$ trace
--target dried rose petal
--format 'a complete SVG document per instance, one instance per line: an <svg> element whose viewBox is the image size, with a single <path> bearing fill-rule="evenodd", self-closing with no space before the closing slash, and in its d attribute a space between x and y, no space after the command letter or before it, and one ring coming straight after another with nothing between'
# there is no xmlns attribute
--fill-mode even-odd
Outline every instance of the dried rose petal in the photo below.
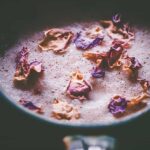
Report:
<svg viewBox="0 0 150 150"><path fill-rule="evenodd" d="M121 117L119 116L122 115L127 111L125 110L135 110L133 109L138 107L136 106L146 106L144 105L140 105L143 104L147 104L142 101L148 98L150 98L150 94L146 93L143 93L141 94L139 96L131 98L131 100L126 100L126 99L119 96L116 96L111 99L111 101L108 106L109 111L115 116L117 117Z"/></svg>
<svg viewBox="0 0 150 150"><path fill-rule="evenodd" d="M112 47L114 47L114 45L117 45L123 47L121 48L127 49L131 47L131 44L130 43L126 41L121 39L122 40L118 39L114 39L112 43Z"/></svg>
<svg viewBox="0 0 150 150"><path fill-rule="evenodd" d="M23 64L19 67L16 68L16 73L15 71L14 80L17 81L22 81L26 80L26 79L28 75L29 65L24 63L25 64Z"/></svg>
<svg viewBox="0 0 150 150"><path fill-rule="evenodd" d="M122 44L117 41L115 42L114 42L112 46L108 52L99 53L87 52L86 52L82 55L88 59L95 61L98 65L97 65L100 69L104 70L102 69L107 69L112 68L116 66L117 62L121 56L123 51L123 49Z"/></svg>
<svg viewBox="0 0 150 150"><path fill-rule="evenodd" d="M105 29L107 33L110 38L114 39L118 38L116 39L122 39L123 38L122 33L121 35L118 31L118 27L115 25L114 24L112 21L107 20L103 20L101 21L100 22L100 23Z"/></svg>
<svg viewBox="0 0 150 150"><path fill-rule="evenodd" d="M20 68L20 73L22 73L26 74L27 73L29 68L28 61L29 50L25 47L24 46L20 52L18 52L15 62L16 60L16 69L19 70Z"/></svg>
<svg viewBox="0 0 150 150"><path fill-rule="evenodd" d="M104 20L100 21L101 25L105 28L106 28L106 30L109 36L113 39L117 38L118 39L122 39L127 41L128 43L129 41L134 39L134 33L130 26L127 23L125 24L121 22L121 15L119 14L117 14L112 17L112 21L110 20Z"/></svg>
<svg viewBox="0 0 150 150"><path fill-rule="evenodd" d="M30 101L24 100L25 99L21 99L20 98L19 103L30 110L34 111L38 113L43 113L42 109L41 108L36 106Z"/></svg>
<svg viewBox="0 0 150 150"><path fill-rule="evenodd" d="M41 62L35 61L34 61L29 64L28 61L29 50L28 49L23 47L23 49L17 54L16 61L16 71L14 77L14 81L23 81L27 80L27 79L30 75L32 71L36 72L37 73L42 73L40 72L44 71L44 69Z"/></svg>
<svg viewBox="0 0 150 150"><path fill-rule="evenodd" d="M108 65L111 69L111 65L112 67L113 65L117 60L118 62L118 60L120 57L123 51L122 43L118 41L114 42L113 42L112 46L108 52L107 55L107 59Z"/></svg>
<svg viewBox="0 0 150 150"><path fill-rule="evenodd" d="M30 68L30 70L34 70L35 72L39 73L43 71L44 71L44 67L43 67L41 62L37 61L32 61L34 62L31 62L29 66Z"/></svg>
<svg viewBox="0 0 150 150"><path fill-rule="evenodd" d="M103 52L105 53L96 53L90 52L86 52L83 54L83 58L84 57L93 61L96 62L97 66L93 68L92 72L91 73L92 77L95 78L100 78L105 76L105 70L107 67L107 56L106 58L107 54L108 53Z"/></svg>
<svg viewBox="0 0 150 150"><path fill-rule="evenodd" d="M91 73L92 77L95 78L101 78L105 76L105 71L99 67L94 67Z"/></svg>
<svg viewBox="0 0 150 150"><path fill-rule="evenodd" d="M113 23L116 25L120 25L121 21L121 14L115 14L112 18Z"/></svg>
<svg viewBox="0 0 150 150"><path fill-rule="evenodd" d="M97 37L94 39L88 39L83 36L83 38L81 33L82 32L78 33L77 32L76 39L74 41L75 44L78 49L86 50L94 47L100 44L102 41L104 37L100 36L102 37Z"/></svg>
<svg viewBox="0 0 150 150"><path fill-rule="evenodd" d="M55 117L57 119L68 119L66 120L78 119L80 118L80 114L78 109L75 105L74 107L73 105L63 101L56 99L53 101L52 107L53 109L52 108L52 113L53 117Z"/></svg>
<svg viewBox="0 0 150 150"><path fill-rule="evenodd" d="M88 49L90 44L91 44L91 41L86 40L84 39L76 38L76 40L74 42L77 48L80 49L84 50Z"/></svg>
<svg viewBox="0 0 150 150"><path fill-rule="evenodd" d="M20 63L24 63L24 61L27 61L29 53L29 51L27 47L23 47L21 51L19 52L18 52L15 62L16 60L16 64L19 65Z"/></svg>
<svg viewBox="0 0 150 150"><path fill-rule="evenodd" d="M107 56L108 58L108 53L106 52L101 53L95 52L97 53L93 52L86 52L83 54L83 58L84 57L95 62L96 62L97 66L98 67L102 69L108 69L109 68L108 65L108 61L106 60L108 60Z"/></svg>
<svg viewBox="0 0 150 150"><path fill-rule="evenodd" d="M134 39L134 34L133 30L129 25L128 23L124 24L123 23L123 27L119 29L118 30L119 33L122 34L125 39L130 39L130 40Z"/></svg>
<svg viewBox="0 0 150 150"><path fill-rule="evenodd" d="M111 101L108 106L109 112L111 112L114 116L118 116L124 114L126 110L128 101L124 98L120 96L116 96L112 98Z"/></svg>
<svg viewBox="0 0 150 150"><path fill-rule="evenodd" d="M149 89L150 85L150 82L145 79L137 79L141 85L143 89L144 93L145 92Z"/></svg>
<svg viewBox="0 0 150 150"><path fill-rule="evenodd" d="M120 40L116 40L116 38L112 43L111 49L112 49L116 51L124 50L123 49L123 48L122 44L125 43Z"/></svg>
<svg viewBox="0 0 150 150"><path fill-rule="evenodd" d="M122 54L123 50L122 43L119 41L115 41L117 42L114 42L112 46L108 52L98 53L89 52L85 52L83 55L84 57L93 61L96 62L97 66L93 69L91 74L92 76L92 77L96 78L100 78L105 76L105 70L108 69L120 66L121 65L119 60Z"/></svg>
<svg viewBox="0 0 150 150"><path fill-rule="evenodd" d="M21 51L17 54L16 61L16 71L14 76L14 80L21 81L25 80L28 75L29 66L28 62L28 58L29 50L27 48L23 47Z"/></svg>
<svg viewBox="0 0 150 150"><path fill-rule="evenodd" d="M132 62L131 63L130 67L134 69L138 69L142 67L142 66L139 62L135 57L130 57L126 59L130 59L128 60Z"/></svg>
<svg viewBox="0 0 150 150"><path fill-rule="evenodd" d="M89 93L91 90L91 86L83 79L83 75L78 71L72 74L72 76L71 81L70 81L66 91L67 95L68 95L72 98L74 99L76 98L82 100L86 99L87 98Z"/></svg>
<svg viewBox="0 0 150 150"><path fill-rule="evenodd" d="M100 60L108 55L107 54L107 53L91 52L84 52L83 54L83 58L84 57L95 62L97 62L97 60L99 60L100 58Z"/></svg>
<svg viewBox="0 0 150 150"><path fill-rule="evenodd" d="M131 57L127 56L124 58L123 71L125 71L128 76L130 79L135 81L136 80L137 80L138 75L138 71L142 66L139 62L135 57Z"/></svg>
<svg viewBox="0 0 150 150"><path fill-rule="evenodd" d="M84 83L80 83L76 82L77 83L73 82L75 83L70 83L69 92L70 94L76 97L81 97L86 95L90 90L90 89L85 81L82 82Z"/></svg>
<svg viewBox="0 0 150 150"><path fill-rule="evenodd" d="M92 48L98 45L103 41L104 37L102 36L100 37L98 37L95 39L89 44L88 49Z"/></svg>
<svg viewBox="0 0 150 150"><path fill-rule="evenodd" d="M138 96L133 98L129 101L128 102L128 106L127 104L128 109L130 109L134 107L139 105L139 104L143 103L143 100L147 98L150 98L150 94L146 93L142 93L142 94Z"/></svg>
<svg viewBox="0 0 150 150"><path fill-rule="evenodd" d="M62 53L66 52L66 49L71 41L72 37L73 37L73 33L67 30L63 29L62 29L55 28L51 29L45 32L45 39L44 37L43 41L40 42L39 47L42 51L52 50L56 53Z"/></svg>

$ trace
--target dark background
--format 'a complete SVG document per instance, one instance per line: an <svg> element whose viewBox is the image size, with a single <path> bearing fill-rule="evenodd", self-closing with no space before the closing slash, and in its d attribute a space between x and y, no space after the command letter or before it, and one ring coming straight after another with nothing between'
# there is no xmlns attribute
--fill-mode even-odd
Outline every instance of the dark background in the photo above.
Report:
<svg viewBox="0 0 150 150"><path fill-rule="evenodd" d="M2 55L7 48L12 46L22 34L28 30L34 30L39 29L41 26L52 25L56 23L54 22L61 23L69 22L71 20L77 20L77 21L89 19L96 19L100 16L111 16L113 13L120 12L125 16L125 18L133 22L132 18L134 18L134 22L138 22L149 25L150 21L150 12L149 5L148 1L144 0L139 1L129 0L88 0L51 0L41 1L33 0L29 1L15 0L7 0L3 1L0 1L0 51ZM7 101L1 97L0 100L0 150L15 149L25 149L60 150L64 150L62 139L65 135L81 134L90 135L99 135L104 134L113 136L117 138L119 145L119 150L145 150L150 149L150 131L149 133L150 122L149 120L150 114L147 113L144 117L140 117L138 120L127 123L126 124L114 127L99 129L77 129L58 127L50 125L35 119L31 117L26 115L13 107Z"/></svg>

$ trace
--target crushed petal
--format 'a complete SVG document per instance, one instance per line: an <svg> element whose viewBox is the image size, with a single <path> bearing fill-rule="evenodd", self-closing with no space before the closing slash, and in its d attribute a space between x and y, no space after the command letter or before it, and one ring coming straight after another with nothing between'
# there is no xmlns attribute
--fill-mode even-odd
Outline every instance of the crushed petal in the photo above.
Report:
<svg viewBox="0 0 150 150"><path fill-rule="evenodd" d="M38 45L41 50L43 51L52 50L56 53L63 53L67 51L67 48L73 37L73 33L70 31L63 29L55 28L53 28L45 32L45 36L43 40L38 44L40 45Z"/></svg>
<svg viewBox="0 0 150 150"><path fill-rule="evenodd" d="M79 108L75 106L66 102L56 99L53 101L52 108L52 114L54 118L61 120L61 119L65 119L69 120L78 119L80 118L80 114L78 109Z"/></svg>
<svg viewBox="0 0 150 150"><path fill-rule="evenodd" d="M66 90L66 94L71 97L71 98L76 99L82 100L87 99L88 95L91 90L91 86L89 85L87 81L85 81L83 76L81 72L79 71L77 71L73 73L72 72L71 79L68 86Z"/></svg>

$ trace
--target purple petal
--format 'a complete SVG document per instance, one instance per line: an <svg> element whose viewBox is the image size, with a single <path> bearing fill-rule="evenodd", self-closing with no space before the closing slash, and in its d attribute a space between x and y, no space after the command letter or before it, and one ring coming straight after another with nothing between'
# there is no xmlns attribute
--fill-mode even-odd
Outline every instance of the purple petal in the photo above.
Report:
<svg viewBox="0 0 150 150"><path fill-rule="evenodd" d="M66 90L68 96L70 96L72 98L78 98L79 100L83 100L87 98L90 91L91 91L91 86L87 83L89 82L86 82L83 78L83 76L80 71L75 72L73 73L70 81L68 86Z"/></svg>
<svg viewBox="0 0 150 150"><path fill-rule="evenodd" d="M94 47L100 44L104 38L103 36L96 37L95 39L91 39L86 37L86 38L83 37L80 31L79 34L78 32L74 41L75 44L78 49L86 50Z"/></svg>
<svg viewBox="0 0 150 150"><path fill-rule="evenodd" d="M71 85L69 91L71 95L78 96L86 96L87 94L88 93L89 93L91 89L89 88L90 87L85 84L77 84L77 85L73 87L73 85L71 88Z"/></svg>
<svg viewBox="0 0 150 150"><path fill-rule="evenodd" d="M109 112L110 112L114 115L118 115L123 114L126 110L127 106L127 102L128 102L126 99L119 96L112 98L111 101L108 106Z"/></svg>
<svg viewBox="0 0 150 150"><path fill-rule="evenodd" d="M105 71L104 70L97 67L96 67L92 70L91 74L93 78L101 78L105 76Z"/></svg>
<svg viewBox="0 0 150 150"><path fill-rule="evenodd" d="M138 69L142 67L142 66L139 62L135 57L130 57L130 60L132 64L131 67L134 69Z"/></svg>
<svg viewBox="0 0 150 150"><path fill-rule="evenodd" d="M14 79L17 81L21 81L27 79L32 72L30 71L35 71L37 73L42 73L40 72L44 71L44 69L42 63L37 61L34 61L30 63L28 61L29 50L25 47L24 46L20 52L18 52L16 59L16 71L14 76L16 77Z"/></svg>
<svg viewBox="0 0 150 150"><path fill-rule="evenodd" d="M40 108L34 105L31 101L26 101L28 100L21 99L19 102L20 104L27 108L31 110L39 110Z"/></svg>
<svg viewBox="0 0 150 150"><path fill-rule="evenodd" d="M31 62L29 66L31 67L29 68L39 73L45 70L44 69L44 68L41 62L37 61L32 61L34 62Z"/></svg>
<svg viewBox="0 0 150 150"><path fill-rule="evenodd" d="M19 64L25 61L27 61L29 52L29 50L25 47L24 46L20 52L18 52L15 62L16 60L16 64Z"/></svg>
<svg viewBox="0 0 150 150"><path fill-rule="evenodd" d="M113 23L116 25L120 25L121 21L121 14L117 13L118 14L115 14L112 18Z"/></svg>

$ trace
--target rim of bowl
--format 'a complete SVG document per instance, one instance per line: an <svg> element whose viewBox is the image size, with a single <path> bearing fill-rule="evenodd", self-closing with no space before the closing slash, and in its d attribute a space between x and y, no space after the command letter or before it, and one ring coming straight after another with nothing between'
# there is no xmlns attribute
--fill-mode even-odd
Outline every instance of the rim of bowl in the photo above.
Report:
<svg viewBox="0 0 150 150"><path fill-rule="evenodd" d="M149 107L145 108L142 112L140 111L135 113L128 117L128 116L118 121L114 121L106 123L103 123L99 122L91 124L92 123L84 123L86 124L80 123L74 123L66 122L68 123L59 120L55 120L49 119L46 117L31 111L26 108L25 108L22 106L17 104L13 99L14 98L9 97L6 93L4 89L0 86L0 96L2 96L2 99L6 100L7 102L8 103L16 109L23 113L24 114L35 119L35 120L46 123L50 125L58 126L62 127L73 128L80 128L88 129L105 128L115 127L117 126L126 124L137 119L141 117L149 111L150 109Z"/></svg>

